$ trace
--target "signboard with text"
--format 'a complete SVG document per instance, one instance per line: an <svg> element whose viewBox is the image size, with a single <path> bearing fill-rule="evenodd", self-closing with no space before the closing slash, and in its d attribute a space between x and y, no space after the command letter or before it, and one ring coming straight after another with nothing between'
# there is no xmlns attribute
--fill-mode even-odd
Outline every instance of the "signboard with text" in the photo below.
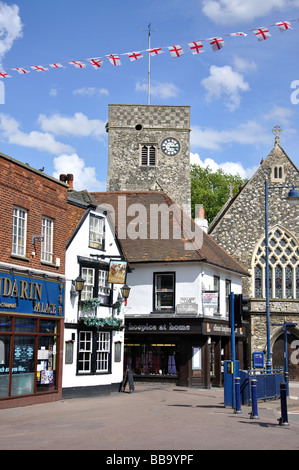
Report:
<svg viewBox="0 0 299 470"><path fill-rule="evenodd" d="M51 316L64 317L64 291L65 287L64 282L57 279L47 279L12 273L0 272L0 312L9 313L31 314Z"/></svg>

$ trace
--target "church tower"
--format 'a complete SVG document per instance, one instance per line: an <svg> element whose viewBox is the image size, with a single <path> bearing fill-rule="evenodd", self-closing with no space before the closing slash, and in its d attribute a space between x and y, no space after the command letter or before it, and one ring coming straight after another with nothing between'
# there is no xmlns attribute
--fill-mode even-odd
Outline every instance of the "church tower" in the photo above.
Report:
<svg viewBox="0 0 299 470"><path fill-rule="evenodd" d="M110 104L109 109L109 119L108 123L109 139L107 191L139 191L162 190L176 203L190 213L191 199L190 166L190 106L130 105L124 105Z"/></svg>

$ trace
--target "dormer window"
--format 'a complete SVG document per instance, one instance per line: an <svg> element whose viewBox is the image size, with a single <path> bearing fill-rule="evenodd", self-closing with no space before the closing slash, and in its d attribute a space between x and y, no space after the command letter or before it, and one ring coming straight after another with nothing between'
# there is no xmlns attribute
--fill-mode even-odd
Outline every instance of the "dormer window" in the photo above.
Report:
<svg viewBox="0 0 299 470"><path fill-rule="evenodd" d="M104 219L98 216L96 216L91 214L90 216L89 233L89 247L90 247L103 250L104 248Z"/></svg>

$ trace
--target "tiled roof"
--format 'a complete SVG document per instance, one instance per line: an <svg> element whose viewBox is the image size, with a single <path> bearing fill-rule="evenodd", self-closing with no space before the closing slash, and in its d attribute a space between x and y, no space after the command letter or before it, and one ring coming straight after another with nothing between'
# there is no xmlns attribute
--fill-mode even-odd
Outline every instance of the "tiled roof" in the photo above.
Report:
<svg viewBox="0 0 299 470"><path fill-rule="evenodd" d="M164 237L165 232L161 231L160 222L157 226L156 219L153 214L158 207L166 209L165 214L170 206L175 204L163 191L122 191L114 192L90 193L101 205L105 205L108 209L113 207L116 233L123 251L129 263L169 262L184 261L189 262L202 261L239 273L244 276L249 276L248 272L224 250L208 235L196 226L197 233L195 230L195 223L186 213L181 221L181 212L174 214L169 212L169 224L166 224L169 229L169 236ZM186 248L189 240L194 239L194 233L200 234L202 243L192 250ZM199 239L198 234L195 239Z"/></svg>

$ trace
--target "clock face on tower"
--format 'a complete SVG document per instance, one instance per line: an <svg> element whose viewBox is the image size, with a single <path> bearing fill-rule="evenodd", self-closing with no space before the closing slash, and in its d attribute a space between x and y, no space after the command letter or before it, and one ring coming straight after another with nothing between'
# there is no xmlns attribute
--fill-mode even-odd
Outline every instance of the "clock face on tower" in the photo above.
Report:
<svg viewBox="0 0 299 470"><path fill-rule="evenodd" d="M168 156L174 156L178 154L180 150L180 144L178 140L174 138L170 137L167 137L169 138L165 138L162 142L161 147L163 153Z"/></svg>

